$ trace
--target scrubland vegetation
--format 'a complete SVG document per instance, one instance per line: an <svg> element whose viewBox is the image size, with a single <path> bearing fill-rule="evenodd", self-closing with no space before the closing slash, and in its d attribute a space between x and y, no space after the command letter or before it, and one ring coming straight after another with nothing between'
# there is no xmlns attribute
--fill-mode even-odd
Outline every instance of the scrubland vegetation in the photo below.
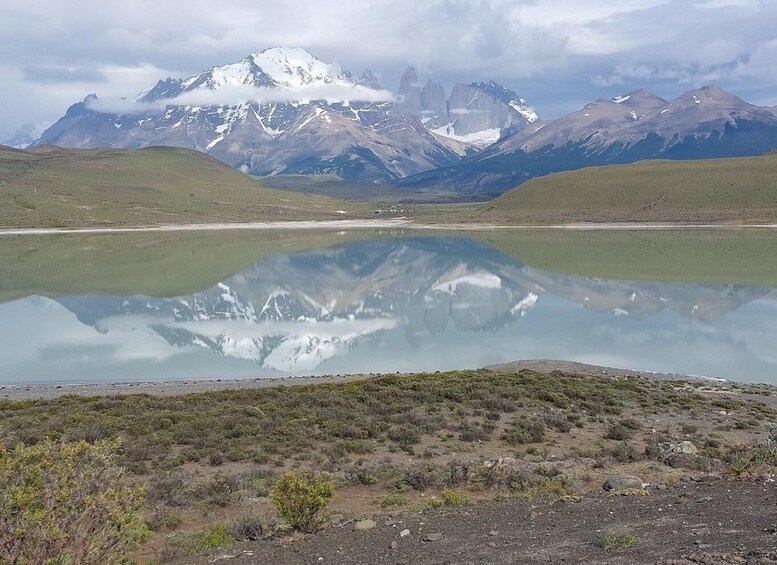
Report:
<svg viewBox="0 0 777 565"><path fill-rule="evenodd" d="M294 529L309 532L326 523L388 510L426 511L506 498L567 499L601 487L601 477L616 470L638 473L650 482L675 482L685 473L756 474L777 464L777 440L766 424L777 420L777 412L767 402L772 389L751 385L728 385L724 395L713 384L570 375L561 373L465 371L461 372L378 377L344 383L215 392L175 397L136 396L96 397L66 396L46 401L0 402L0 436L7 450L53 449L56 445L102 446L118 437L123 442L111 462L126 469L126 475L111 471L123 488L145 490L144 521L156 534L136 555L143 561L166 560ZM692 456L666 455L664 446L688 441L697 449Z"/></svg>

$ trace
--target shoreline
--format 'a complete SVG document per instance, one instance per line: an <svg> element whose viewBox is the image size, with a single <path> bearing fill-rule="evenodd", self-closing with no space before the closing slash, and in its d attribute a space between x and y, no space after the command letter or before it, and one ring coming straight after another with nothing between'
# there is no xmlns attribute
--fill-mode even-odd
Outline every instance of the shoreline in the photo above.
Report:
<svg viewBox="0 0 777 565"><path fill-rule="evenodd" d="M252 222L197 223L189 224L164 224L151 226L98 227L50 228L0 228L0 236L98 234L153 232L181 232L247 230L304 230L327 229L352 230L371 229L390 229L399 228L421 230L481 231L492 230L602 230L606 231L653 230L719 229L734 228L777 229L777 224L704 224L659 222L627 223L611 223L520 224L514 225L501 224L465 223L434 224L422 223L404 217L388 219L309 220L297 221Z"/></svg>
<svg viewBox="0 0 777 565"><path fill-rule="evenodd" d="M140 394L156 396L172 396L234 390L247 390L285 386L298 386L343 383L365 380L398 373L361 373L360 374L268 377L158 381L118 381L108 382L17 384L0 385L0 399L10 401L49 400L69 395L86 396L106 396ZM498 373L528 370L544 373L557 372L615 378L632 377L701 383L727 390L740 385L773 389L772 385L757 383L742 383L719 378L682 374L653 372L600 366L560 360L520 360L507 363L486 366L476 370ZM420 372L399 373L402 376L424 373Z"/></svg>

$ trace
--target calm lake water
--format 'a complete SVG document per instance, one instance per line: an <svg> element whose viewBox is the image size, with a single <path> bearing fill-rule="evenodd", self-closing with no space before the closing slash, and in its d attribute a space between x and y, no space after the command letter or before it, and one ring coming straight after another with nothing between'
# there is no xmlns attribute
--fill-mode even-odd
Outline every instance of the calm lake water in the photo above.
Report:
<svg viewBox="0 0 777 565"><path fill-rule="evenodd" d="M773 272L777 237L735 232L587 234L503 233L435 235L360 232L352 233L102 236L25 236L0 240L0 384L22 383L189 379L461 369L520 359L564 359L624 368L711 376L777 383L777 272Z"/></svg>

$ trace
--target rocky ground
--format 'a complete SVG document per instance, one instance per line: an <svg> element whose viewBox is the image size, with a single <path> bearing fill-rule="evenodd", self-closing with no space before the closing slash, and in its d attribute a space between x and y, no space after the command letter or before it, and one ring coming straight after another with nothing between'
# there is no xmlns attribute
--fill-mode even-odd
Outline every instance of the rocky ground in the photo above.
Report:
<svg viewBox="0 0 777 565"><path fill-rule="evenodd" d="M188 559L186 563L211 563L217 561L245 564L310 564L323 563L348 564L469 564L612 563L678 565L707 564L777 564L777 484L772 479L730 480L719 478L697 482L687 478L674 486L659 485L625 495L604 492L547 503L525 500L484 503L441 512L437 511L372 517L371 521L338 523L317 534L300 537L281 537L245 545L198 559Z"/></svg>

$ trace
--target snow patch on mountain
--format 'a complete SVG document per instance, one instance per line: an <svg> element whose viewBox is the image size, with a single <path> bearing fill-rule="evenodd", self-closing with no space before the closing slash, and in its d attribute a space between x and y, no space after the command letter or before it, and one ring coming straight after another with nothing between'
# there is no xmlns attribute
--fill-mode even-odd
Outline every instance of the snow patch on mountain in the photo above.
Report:
<svg viewBox="0 0 777 565"><path fill-rule="evenodd" d="M536 293L530 292L522 299L511 308L510 312L513 314L519 313L521 316L525 315L526 311L534 306L537 302L539 297Z"/></svg>
<svg viewBox="0 0 777 565"><path fill-rule="evenodd" d="M448 293L455 293L459 285L468 285L477 286L482 288L495 289L499 289L502 285L502 281L500 277L492 273L482 272L463 275L452 280L441 282L434 285L430 290Z"/></svg>
<svg viewBox="0 0 777 565"><path fill-rule="evenodd" d="M458 136L455 132L455 124L450 124L438 128L430 129L431 133L457 141L471 147L482 149L497 142L501 136L501 130L498 128L492 128L476 132Z"/></svg>

